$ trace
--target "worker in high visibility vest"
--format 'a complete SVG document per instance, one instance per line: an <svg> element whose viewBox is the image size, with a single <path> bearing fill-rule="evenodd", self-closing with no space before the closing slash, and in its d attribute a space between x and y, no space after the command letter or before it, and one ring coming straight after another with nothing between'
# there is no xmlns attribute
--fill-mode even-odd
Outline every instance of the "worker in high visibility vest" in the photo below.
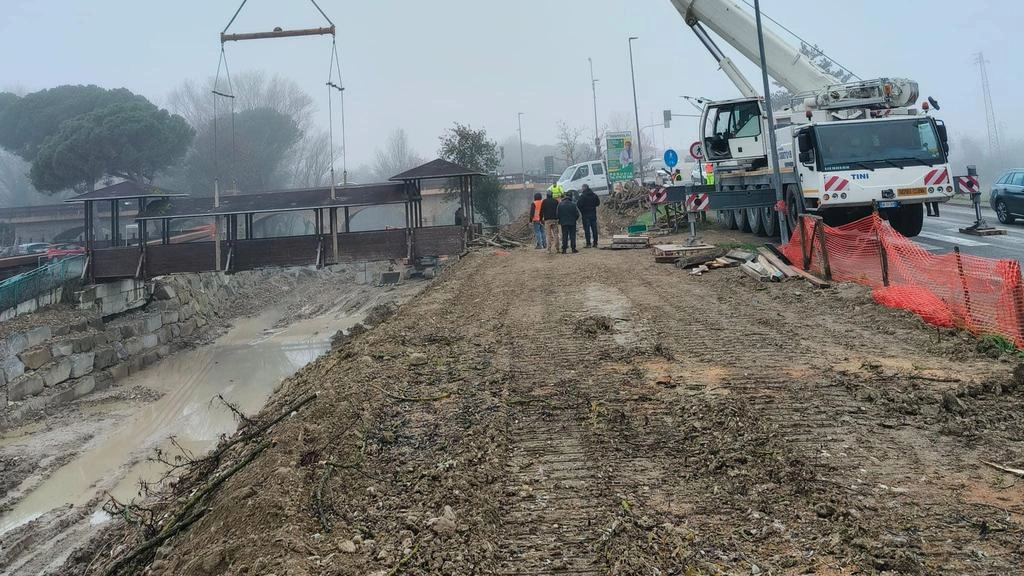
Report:
<svg viewBox="0 0 1024 576"><path fill-rule="evenodd" d="M548 190L556 200L560 200L564 193L563 189L556 181Z"/></svg>
<svg viewBox="0 0 1024 576"><path fill-rule="evenodd" d="M535 249L542 249L547 247L546 237L544 225L541 213L541 207L543 203L542 195L539 192L534 194L533 201L530 208L530 218L535 234Z"/></svg>
<svg viewBox="0 0 1024 576"><path fill-rule="evenodd" d="M706 185L715 185L714 166L712 163L705 163L704 166L704 177Z"/></svg>

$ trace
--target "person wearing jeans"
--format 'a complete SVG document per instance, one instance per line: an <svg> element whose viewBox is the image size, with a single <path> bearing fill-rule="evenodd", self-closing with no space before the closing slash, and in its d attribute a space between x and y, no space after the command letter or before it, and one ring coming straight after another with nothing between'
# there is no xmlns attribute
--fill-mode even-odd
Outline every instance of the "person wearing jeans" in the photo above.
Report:
<svg viewBox="0 0 1024 576"><path fill-rule="evenodd" d="M558 249L559 235L558 200L554 199L552 192L550 190L540 206L541 217L546 234L546 243L549 253L555 253Z"/></svg>
<svg viewBox="0 0 1024 576"><path fill-rule="evenodd" d="M530 208L530 220L533 226L535 237L535 249L542 249L547 247L545 231L541 213L542 204L543 204L541 193L535 193L534 198Z"/></svg>
<svg viewBox="0 0 1024 576"><path fill-rule="evenodd" d="M585 247L597 247L598 243L597 214L597 209L600 204L600 200L588 185L584 184L582 187L579 200L577 205L580 213L583 227L586 244Z"/></svg>
<svg viewBox="0 0 1024 576"><path fill-rule="evenodd" d="M562 236L561 253L565 254L570 245L572 253L577 253L576 240L576 224L579 218L580 214L577 206L573 199L571 191L564 196L557 209L558 221L562 231Z"/></svg>

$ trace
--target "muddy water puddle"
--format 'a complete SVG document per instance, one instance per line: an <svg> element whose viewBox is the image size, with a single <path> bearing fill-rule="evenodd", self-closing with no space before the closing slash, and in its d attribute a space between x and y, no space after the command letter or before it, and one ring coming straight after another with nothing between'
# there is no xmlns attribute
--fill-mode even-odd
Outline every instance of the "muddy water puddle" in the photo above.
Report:
<svg viewBox="0 0 1024 576"><path fill-rule="evenodd" d="M107 433L95 438L74 458L36 486L27 488L25 497L0 518L0 535L61 506L84 506L106 491L122 502L138 496L140 479L150 482L160 479L165 467L146 459L159 447L174 454L169 438L174 437L180 446L198 456L213 447L222 435L232 433L237 427L234 413L218 399L218 394L246 414L254 414L260 410L278 383L330 349L329 339L337 330L350 328L364 316L365 306L353 313L339 306L326 314L294 323L284 328L274 328L285 315L281 309L272 309L256 317L237 320L231 329L211 344L170 356L153 366L118 383L119 387L145 387L161 394L159 399L141 406ZM113 417L125 407L115 404L92 406L83 417ZM92 523L102 523L106 515L99 510L92 516ZM31 432L4 439L8 442L22 441Z"/></svg>

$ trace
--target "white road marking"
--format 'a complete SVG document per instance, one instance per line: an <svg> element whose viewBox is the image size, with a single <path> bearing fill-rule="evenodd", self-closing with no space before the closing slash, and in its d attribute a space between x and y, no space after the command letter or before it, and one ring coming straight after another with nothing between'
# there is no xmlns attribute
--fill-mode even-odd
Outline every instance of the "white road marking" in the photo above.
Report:
<svg viewBox="0 0 1024 576"><path fill-rule="evenodd" d="M956 245L971 247L990 246L990 244L964 238L956 237L930 232L922 231L918 236L934 240L942 241Z"/></svg>
<svg viewBox="0 0 1024 576"><path fill-rule="evenodd" d="M938 246L918 241L914 241L918 246L930 252L942 250L945 248Z"/></svg>

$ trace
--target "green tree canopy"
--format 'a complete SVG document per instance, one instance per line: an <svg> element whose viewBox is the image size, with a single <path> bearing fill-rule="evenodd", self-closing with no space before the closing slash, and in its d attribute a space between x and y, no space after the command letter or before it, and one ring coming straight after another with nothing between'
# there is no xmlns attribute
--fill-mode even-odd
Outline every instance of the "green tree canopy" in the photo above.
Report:
<svg viewBox="0 0 1024 576"><path fill-rule="evenodd" d="M108 175L148 183L160 171L174 164L184 156L194 135L192 130L183 119L158 108L140 96L101 108L64 121L56 132L44 139L34 157L30 174L34 186L40 190L54 192L68 188L91 190L99 179Z"/></svg>
<svg viewBox="0 0 1024 576"><path fill-rule="evenodd" d="M475 210L486 224L493 226L499 226L502 212L501 198L503 188L498 178L494 175L500 166L501 160L497 143L489 139L484 129L474 130L469 126L455 123L454 127L447 130L441 137L440 158L488 175L476 178L473 191Z"/></svg>
<svg viewBox="0 0 1024 576"><path fill-rule="evenodd" d="M441 158L468 168L487 174L495 173L500 165L500 156L497 143L488 139L486 129L474 130L470 126L455 123L453 128L448 129L441 137L441 146L439 153Z"/></svg>
<svg viewBox="0 0 1024 576"><path fill-rule="evenodd" d="M114 104L132 101L148 102L144 97L138 96L125 89L108 90L94 85L84 86L65 85L32 93L20 98L10 93L0 94L0 146L30 162L34 161L45 140L56 133L65 122Z"/></svg>

